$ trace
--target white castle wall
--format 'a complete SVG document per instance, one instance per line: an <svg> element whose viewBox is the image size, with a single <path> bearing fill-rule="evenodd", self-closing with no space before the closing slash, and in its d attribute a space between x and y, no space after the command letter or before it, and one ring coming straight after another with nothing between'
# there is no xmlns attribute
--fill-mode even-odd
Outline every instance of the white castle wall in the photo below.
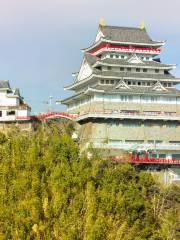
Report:
<svg viewBox="0 0 180 240"><path fill-rule="evenodd" d="M12 97L9 93L8 96L6 92L0 92L0 106L17 106L19 105L19 101L18 97L12 95Z"/></svg>

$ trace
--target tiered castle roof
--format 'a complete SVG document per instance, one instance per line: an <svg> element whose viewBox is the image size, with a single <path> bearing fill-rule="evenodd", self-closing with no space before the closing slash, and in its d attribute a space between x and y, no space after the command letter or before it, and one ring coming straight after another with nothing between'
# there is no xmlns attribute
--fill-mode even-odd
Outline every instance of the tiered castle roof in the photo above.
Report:
<svg viewBox="0 0 180 240"><path fill-rule="evenodd" d="M29 107L27 108L31 108L25 103L23 96L22 98L19 88L14 88L12 89L8 80L0 80L0 92L4 92L4 91L6 92L6 96L7 98L9 97L18 98L20 100L20 104L25 104Z"/></svg>
<svg viewBox="0 0 180 240"><path fill-rule="evenodd" d="M180 83L180 78L175 78L169 71L175 68L176 64L163 64L156 57L160 54L161 50L160 47L165 43L162 41L155 41L150 38L145 29L124 27L106 26L101 25L98 30L95 42L88 48L84 49L84 57L79 73L74 74L75 78L73 84L70 85L64 88L68 90L73 90L78 93L74 96L61 101L66 104L71 99L73 99L88 91L104 91L109 93L112 92L126 92L130 93L132 92L148 94L151 93L163 95L163 94L170 95L180 95L180 91L175 88L175 84ZM104 81L109 80L113 84L101 84L101 80ZM138 85L142 82L144 86L135 86L137 84L127 82L129 81L136 81ZM148 82L152 84L144 84Z"/></svg>
<svg viewBox="0 0 180 240"><path fill-rule="evenodd" d="M123 27L115 26L104 26L100 25L97 34L96 39L92 46L88 47L90 48L83 49L87 51L88 51L94 47L96 45L103 42L115 43L120 44L127 45L131 44L137 46L160 46L164 45L165 42L163 41L155 41L151 39L147 33L145 28L141 29L142 28Z"/></svg>

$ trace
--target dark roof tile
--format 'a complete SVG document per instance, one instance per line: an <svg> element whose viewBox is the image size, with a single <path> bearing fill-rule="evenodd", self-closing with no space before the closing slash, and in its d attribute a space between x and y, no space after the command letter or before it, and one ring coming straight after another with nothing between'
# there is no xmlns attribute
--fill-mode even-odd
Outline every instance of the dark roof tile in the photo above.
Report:
<svg viewBox="0 0 180 240"><path fill-rule="evenodd" d="M3 89L10 89L9 81L7 80L0 80L0 88Z"/></svg>
<svg viewBox="0 0 180 240"><path fill-rule="evenodd" d="M114 41L123 42L141 43L152 44L160 43L161 42L154 41L150 38L146 31L146 29L135 28L129 27L107 26L100 27L105 39Z"/></svg>
<svg viewBox="0 0 180 240"><path fill-rule="evenodd" d="M172 80L176 78L173 75L169 74L156 74L140 73L125 72L111 71L112 70L105 71L101 71L96 69L94 73L94 74L98 75L96 74L107 77L109 76L122 78L128 78L126 77L130 78L133 77L131 78L147 79L145 78L150 79L172 79Z"/></svg>
<svg viewBox="0 0 180 240"><path fill-rule="evenodd" d="M104 63L107 64L112 65L110 64L117 65L126 65L133 66L133 65L141 67L148 67L163 68L167 68L172 69L172 65L168 64L164 64L159 62L153 61L143 61L143 63L131 63L127 61L129 60L120 59L116 58L116 59L111 58L108 58L104 59L100 60L102 59L97 60L100 62L100 65Z"/></svg>

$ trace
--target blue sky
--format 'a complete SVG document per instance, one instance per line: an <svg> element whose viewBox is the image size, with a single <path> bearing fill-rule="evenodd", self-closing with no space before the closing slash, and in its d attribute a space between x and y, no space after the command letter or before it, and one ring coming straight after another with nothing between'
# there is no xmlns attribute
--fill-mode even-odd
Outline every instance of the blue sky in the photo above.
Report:
<svg viewBox="0 0 180 240"><path fill-rule="evenodd" d="M167 42L161 55L162 61L169 63L177 63L177 69L173 72L176 76L180 76L180 27L179 29L180 16L179 12L180 6L180 0L174 0L169 1L159 0L153 0L149 1L141 0L113 0L109 1L105 0L31 0L27 1L23 0L0 0L0 79L5 79L10 80L11 87L19 87L26 101L31 105L34 112L44 111L49 107L43 102L47 102L50 95L53 95L53 101L69 96L71 92L64 91L63 86L67 85L73 81L71 73L78 71L83 57L81 49L89 46L95 37L98 25L99 18L103 17L108 25L131 26L137 27L142 19L145 21L146 29L154 40L166 40ZM57 105L55 110L64 110L64 107Z"/></svg>

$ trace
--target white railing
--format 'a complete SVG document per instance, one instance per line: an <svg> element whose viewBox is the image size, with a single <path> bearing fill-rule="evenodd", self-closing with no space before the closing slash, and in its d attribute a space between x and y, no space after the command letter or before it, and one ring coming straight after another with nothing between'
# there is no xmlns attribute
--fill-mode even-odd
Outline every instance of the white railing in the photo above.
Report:
<svg viewBox="0 0 180 240"><path fill-rule="evenodd" d="M124 119L146 119L169 120L180 120L180 115L176 114L177 113L173 113L157 112L159 113L153 112L122 112L107 110L106 110L102 112L101 111L97 112L96 111L92 112L84 112L78 115L80 116L77 117L77 121L84 120L82 119L89 118L112 118L119 119L117 118Z"/></svg>

